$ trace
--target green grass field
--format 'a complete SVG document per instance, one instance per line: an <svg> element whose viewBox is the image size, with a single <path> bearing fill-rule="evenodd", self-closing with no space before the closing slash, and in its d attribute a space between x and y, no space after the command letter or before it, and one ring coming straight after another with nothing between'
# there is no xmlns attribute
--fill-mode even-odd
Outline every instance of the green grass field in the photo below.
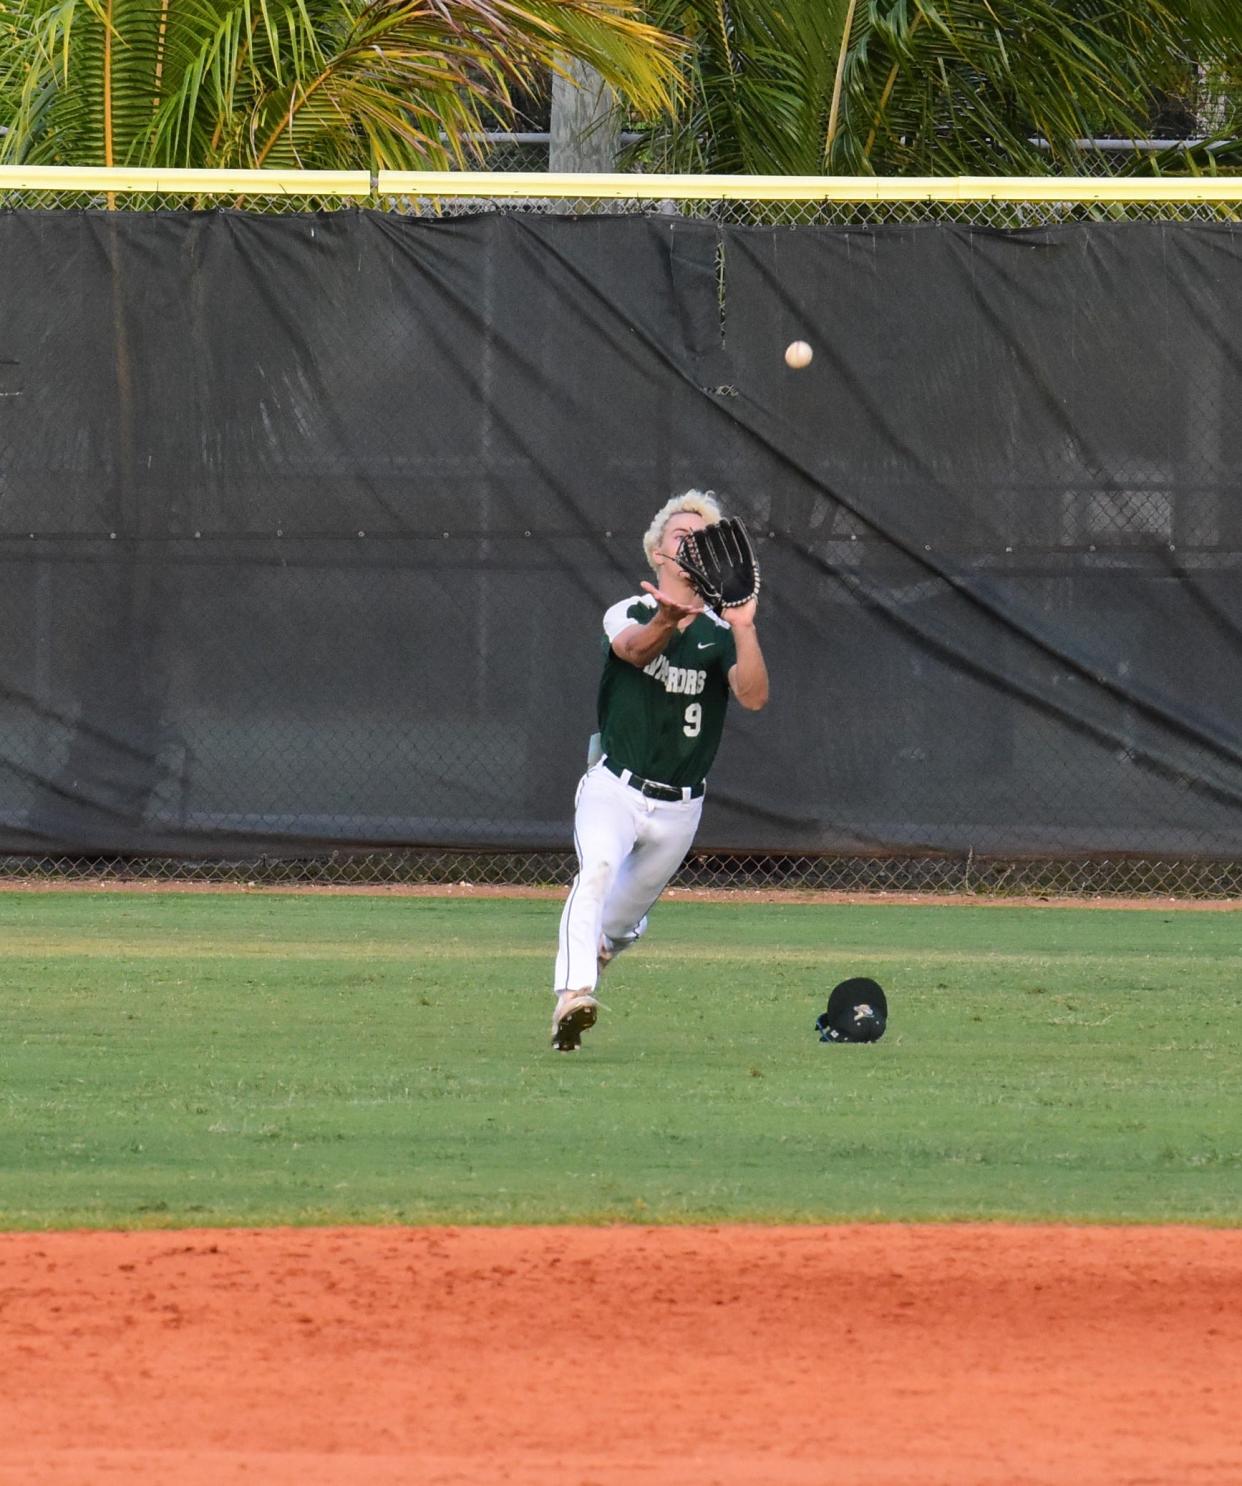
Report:
<svg viewBox="0 0 1242 1486"><path fill-rule="evenodd" d="M1242 913L1202 911L662 903L645 942L611 968L600 991L606 1010L580 1056L555 1056L546 1047L558 902L338 896L0 892L0 1225L11 1229L343 1222L653 1222L1016 1219L1238 1223L1242 1216ZM838 978L873 974L890 992L889 1034L873 1048L820 1045L812 1025Z"/></svg>

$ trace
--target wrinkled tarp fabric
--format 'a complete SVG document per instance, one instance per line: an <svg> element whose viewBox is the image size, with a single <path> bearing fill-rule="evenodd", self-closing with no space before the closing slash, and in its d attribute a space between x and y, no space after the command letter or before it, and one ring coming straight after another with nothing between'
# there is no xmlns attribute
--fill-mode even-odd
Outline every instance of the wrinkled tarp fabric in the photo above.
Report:
<svg viewBox="0 0 1242 1486"><path fill-rule="evenodd" d="M414 845L568 847L572 794L594 723L603 611L646 577L640 539L656 507L687 486L713 488L753 531L764 577L759 621L774 686L766 712L731 716L710 789L699 845L753 851L1236 854L1242 839L1242 358L1242 235L1233 225L1095 224L1016 233L955 228L733 228L661 215L574 219L498 214L430 221L359 212L292 217L12 211L0 226L0 852L220 855ZM781 353L796 338L814 346L812 366L793 373Z"/></svg>

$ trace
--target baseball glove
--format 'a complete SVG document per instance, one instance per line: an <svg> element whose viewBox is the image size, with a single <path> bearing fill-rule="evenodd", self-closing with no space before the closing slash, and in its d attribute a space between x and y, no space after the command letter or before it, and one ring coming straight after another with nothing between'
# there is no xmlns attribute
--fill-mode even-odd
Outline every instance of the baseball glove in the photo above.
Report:
<svg viewBox="0 0 1242 1486"><path fill-rule="evenodd" d="M717 611L745 604L757 596L760 585L758 564L748 532L740 519L727 516L718 522L683 537L678 547L677 560L706 604Z"/></svg>

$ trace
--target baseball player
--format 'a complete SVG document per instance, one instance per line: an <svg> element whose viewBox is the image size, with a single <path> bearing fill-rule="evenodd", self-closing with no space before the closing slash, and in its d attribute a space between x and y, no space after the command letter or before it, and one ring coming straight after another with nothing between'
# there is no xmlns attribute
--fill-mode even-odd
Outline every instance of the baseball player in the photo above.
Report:
<svg viewBox="0 0 1242 1486"><path fill-rule="evenodd" d="M712 492L686 491L660 508L642 542L659 586L643 580L643 592L614 604L603 617L604 667L598 695L599 728L575 801L575 844L579 866L561 917L554 985L553 1049L573 1052L599 1015L595 989L603 967L645 933L648 913L691 848L700 821L706 777L716 754L730 694L747 710L760 710L769 698L769 679L755 628L756 598L716 612L700 599L688 572L678 564L678 546L684 537L720 522L723 514Z"/></svg>

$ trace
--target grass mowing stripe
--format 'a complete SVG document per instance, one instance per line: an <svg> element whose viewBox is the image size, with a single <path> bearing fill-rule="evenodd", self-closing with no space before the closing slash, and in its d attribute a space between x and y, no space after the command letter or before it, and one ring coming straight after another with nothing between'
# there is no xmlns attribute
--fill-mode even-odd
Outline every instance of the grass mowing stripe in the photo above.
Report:
<svg viewBox="0 0 1242 1486"><path fill-rule="evenodd" d="M548 982L559 905L553 902L100 894L0 895L0 1031L6 1051L0 1126L0 1223L13 1228L78 1224L388 1221L566 1221L1007 1217L1238 1222L1242 1139L1234 1114L1242 1048L1242 918L1222 913L663 903L646 942L611 968L602 991L608 1010L578 1059L547 1052ZM834 979L880 965L893 1003L891 1031L875 1049L819 1045L810 1027Z"/></svg>
<svg viewBox="0 0 1242 1486"><path fill-rule="evenodd" d="M256 960L276 956L289 960L312 960L473 961L479 957L476 947L453 945L372 945L327 940L311 945L296 940L242 941L222 945L218 940L172 939L134 941L123 938L49 941L36 935L5 935L5 948L14 960L37 964L48 958L165 959L174 956L196 959ZM897 951L836 941L831 948L834 956L864 955L873 963L908 964L915 958L922 964L1038 964L1053 960L1088 964L1103 959L1113 962L1151 960L1153 951L1140 949L1114 949L1102 951L1056 949L1043 954L987 949ZM774 958L784 965L822 965L824 950L748 946L725 949L689 943L680 951L647 948L644 957L657 964L682 964L688 953L701 962L772 965ZM505 952L509 958L542 962L548 959L546 946L512 946ZM1207 958L1233 961L1242 967L1242 949L1226 955L1216 954ZM1158 952L1178 956L1176 949Z"/></svg>

